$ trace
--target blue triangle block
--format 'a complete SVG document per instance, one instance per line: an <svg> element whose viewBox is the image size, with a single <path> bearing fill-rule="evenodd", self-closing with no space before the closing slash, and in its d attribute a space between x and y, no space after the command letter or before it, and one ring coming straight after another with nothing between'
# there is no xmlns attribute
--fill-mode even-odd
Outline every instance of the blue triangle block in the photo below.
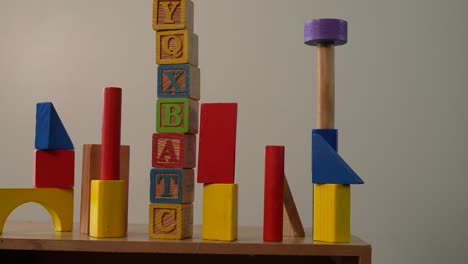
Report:
<svg viewBox="0 0 468 264"><path fill-rule="evenodd" d="M324 137L314 130L312 134L312 182L316 184L364 184L362 180L353 170L339 155L336 151L327 141ZM336 139L335 142L334 140L336 147Z"/></svg>
<svg viewBox="0 0 468 264"><path fill-rule="evenodd" d="M42 150L70 150L74 149L73 144L60 118L51 102L46 102L42 103L38 103L36 107L36 122L35 145L35 149Z"/></svg>

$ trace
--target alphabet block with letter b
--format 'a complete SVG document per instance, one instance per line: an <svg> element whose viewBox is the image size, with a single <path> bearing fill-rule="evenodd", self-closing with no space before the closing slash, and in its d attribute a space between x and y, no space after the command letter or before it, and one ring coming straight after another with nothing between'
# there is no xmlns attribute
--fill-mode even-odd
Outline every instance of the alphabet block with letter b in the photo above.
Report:
<svg viewBox="0 0 468 264"><path fill-rule="evenodd" d="M156 127L156 131L162 133L183 133L194 134L198 133L198 102L190 99L185 99L176 98L172 99L157 99Z"/></svg>
<svg viewBox="0 0 468 264"><path fill-rule="evenodd" d="M177 30L175 31L158 31L156 34L156 64L190 64L198 67L198 36L190 31L186 30Z"/></svg>

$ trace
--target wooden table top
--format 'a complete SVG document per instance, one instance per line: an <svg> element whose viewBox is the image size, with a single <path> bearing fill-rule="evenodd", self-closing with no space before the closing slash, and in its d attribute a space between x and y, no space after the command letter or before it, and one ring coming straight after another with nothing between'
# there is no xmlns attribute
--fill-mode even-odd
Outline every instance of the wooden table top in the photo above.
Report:
<svg viewBox="0 0 468 264"><path fill-rule="evenodd" d="M306 238L295 238L285 237L283 242L262 242L262 227L239 227L238 240L234 242L201 241L201 226L194 226L194 238L176 241L172 240L150 240L147 233L148 225L129 225L127 237L115 239L95 239L79 233L79 225L75 224L75 232L53 232L53 224L25 222L20 223L14 222L6 222L3 233L0 237L0 250L25 250L58 251L105 252L138 253L166 253L189 254L219 254L242 255L286 255L309 256L369 256L371 251L371 245L355 236L352 236L351 242L337 244L317 242L312 241L310 230L306 230Z"/></svg>

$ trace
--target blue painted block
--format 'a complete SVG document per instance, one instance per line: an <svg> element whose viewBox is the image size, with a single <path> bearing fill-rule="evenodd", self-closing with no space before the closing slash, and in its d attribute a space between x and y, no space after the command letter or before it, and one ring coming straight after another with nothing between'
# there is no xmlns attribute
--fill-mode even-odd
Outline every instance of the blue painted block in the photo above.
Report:
<svg viewBox="0 0 468 264"><path fill-rule="evenodd" d="M364 184L362 180L345 161L341 158L337 152L337 130L333 129L314 129L312 132L312 182L315 184Z"/></svg>
<svg viewBox="0 0 468 264"><path fill-rule="evenodd" d="M199 101L200 97L200 71L198 68L188 64L177 64L175 65L159 65L158 68L157 95L160 98L188 98Z"/></svg>
<svg viewBox="0 0 468 264"><path fill-rule="evenodd" d="M150 203L169 203L174 204L193 203L194 199L194 169L181 169L153 168L150 173Z"/></svg>
<svg viewBox="0 0 468 264"><path fill-rule="evenodd" d="M35 140L35 149L42 150L73 150L74 148L73 144L56 110L51 102L45 102L36 104L36 117Z"/></svg>

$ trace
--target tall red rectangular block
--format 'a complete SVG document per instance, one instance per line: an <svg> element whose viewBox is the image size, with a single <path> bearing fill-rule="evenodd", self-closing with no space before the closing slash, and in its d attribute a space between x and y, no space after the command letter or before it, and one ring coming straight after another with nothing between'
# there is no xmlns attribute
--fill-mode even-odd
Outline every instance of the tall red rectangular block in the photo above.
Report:
<svg viewBox="0 0 468 264"><path fill-rule="evenodd" d="M237 115L237 103L206 103L201 105L199 144L198 168L197 179L197 183L234 183L235 169L236 141Z"/></svg>
<svg viewBox="0 0 468 264"><path fill-rule="evenodd" d="M41 188L72 188L74 185L74 150L36 150L34 160L34 174L33 181L34 187Z"/></svg>

